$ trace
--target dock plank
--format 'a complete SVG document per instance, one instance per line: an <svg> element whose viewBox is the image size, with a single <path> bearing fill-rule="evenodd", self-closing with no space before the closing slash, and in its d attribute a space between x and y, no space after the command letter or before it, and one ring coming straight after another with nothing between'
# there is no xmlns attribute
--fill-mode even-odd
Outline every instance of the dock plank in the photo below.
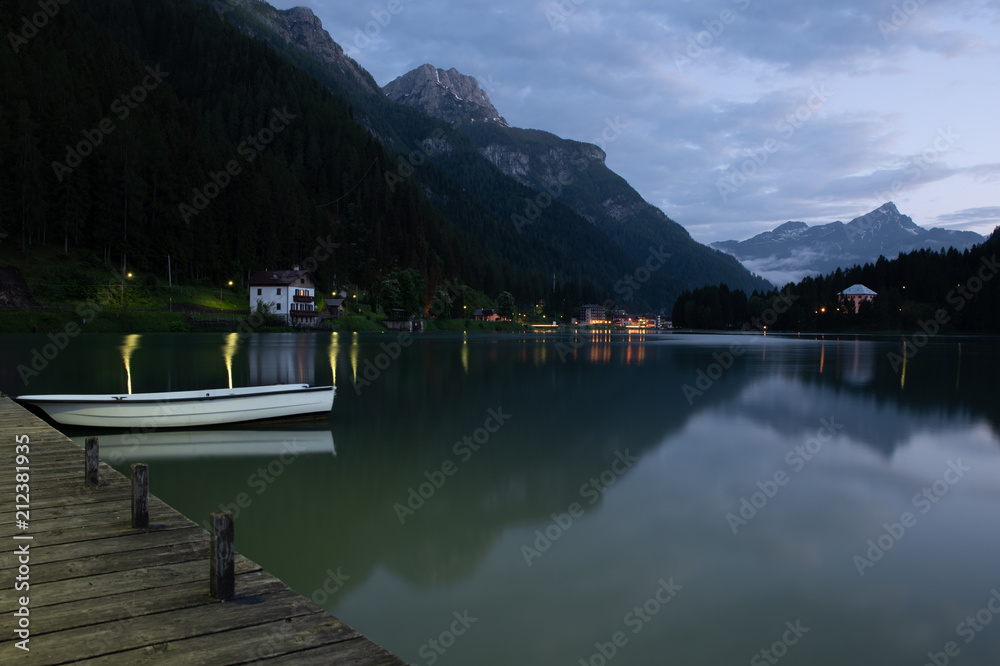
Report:
<svg viewBox="0 0 1000 666"><path fill-rule="evenodd" d="M199 664L208 663L221 665L251 663L272 657L287 656L294 657L307 650L325 650L328 657L324 663L333 664L403 664L398 658L392 657L393 662L374 661L388 653L382 648L366 640L351 628L324 612L315 612L229 632L226 641L218 640L213 634L174 641L170 641L105 656L98 662L110 666L135 664L157 657L167 660L172 664ZM337 654L351 658L357 653L344 645L363 641L372 660L360 662L337 660ZM80 663L98 663L84 660Z"/></svg>
<svg viewBox="0 0 1000 666"><path fill-rule="evenodd" d="M350 664L356 666L397 666L406 663L352 629L242 555L236 554L236 597L223 603L209 595L209 533L154 496L150 496L150 528L131 529L131 481L106 464L100 463L100 486L89 489L84 482L84 449L7 397L0 398L0 466L11 471L15 465L15 436L29 434L30 518L27 530L22 529L13 506L16 484L13 473L0 476L0 556L0 577L11 581L18 572L20 549L27 545L30 555L30 652L15 648L11 630L0 637L0 663L63 664L67 663L132 664L136 663L205 664L269 663L278 664ZM0 613L8 619L20 606L17 593L0 595Z"/></svg>

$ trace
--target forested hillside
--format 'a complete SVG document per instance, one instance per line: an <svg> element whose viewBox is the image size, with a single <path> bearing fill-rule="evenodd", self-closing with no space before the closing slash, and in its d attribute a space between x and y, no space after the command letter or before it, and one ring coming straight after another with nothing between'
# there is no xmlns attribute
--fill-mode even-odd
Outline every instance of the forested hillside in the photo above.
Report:
<svg viewBox="0 0 1000 666"><path fill-rule="evenodd" d="M908 330L968 332L1000 332L1000 265L996 262L1000 243L1000 228L983 243L961 252L952 248L946 251L916 250L891 260L881 257L875 262L787 285L780 292L746 294L723 287L712 286L682 293L673 308L673 320L675 327L715 329L760 327L763 321L772 330L812 331L869 330ZM848 311L839 301L838 293L855 284L862 284L878 293L872 302L862 302L858 312Z"/></svg>
<svg viewBox="0 0 1000 666"><path fill-rule="evenodd" d="M395 268L416 268L431 287L451 278L495 292L504 289L526 296L550 283L549 266L536 271L517 269L446 218L410 180L390 185L383 176L397 167L370 133L352 119L352 106L259 41L246 37L203 5L183 0L166 3L144 0L81 0L63 6L39 28L29 25L0 54L0 229L23 250L38 242L97 251L111 266L126 265L165 274L169 254L175 281L214 281L242 276L261 267L301 263L313 254L321 238L341 245L317 270L321 284L352 281L369 287ZM21 17L38 13L38 3L16 0L0 9L2 26L23 26ZM589 279L581 285L595 298Z"/></svg>
<svg viewBox="0 0 1000 666"><path fill-rule="evenodd" d="M572 316L582 302L616 300L617 307L663 311L684 288L719 281L747 289L765 286L729 257L694 242L684 230L647 204L599 160L573 175L561 198L509 177L482 155L475 133L385 98L369 75L348 58L321 28L293 18L315 19L307 9L285 14L262 2L201 2L194 0L83 0L55 7L51 17L28 0L16 0L0 9L2 25L18 27L8 35L10 48L0 52L0 230L23 251L38 243L93 251L109 266L152 272L175 282L216 284L267 267L308 263L309 257L325 257L315 272L322 288L348 283L375 290L393 270L416 269L430 294L447 280L464 283L493 297L508 290L525 309L544 301L546 314ZM635 200L650 210L626 222L579 210L592 198ZM542 132L511 130L503 136L523 144L579 145ZM314 47L311 51L289 41L289 25ZM541 201L539 216L527 221L526 210Z"/></svg>

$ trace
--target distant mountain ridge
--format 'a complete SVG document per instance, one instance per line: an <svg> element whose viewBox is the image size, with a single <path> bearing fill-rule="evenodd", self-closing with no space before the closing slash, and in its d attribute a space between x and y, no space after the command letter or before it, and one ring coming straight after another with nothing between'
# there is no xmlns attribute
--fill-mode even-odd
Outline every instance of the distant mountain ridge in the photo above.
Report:
<svg viewBox="0 0 1000 666"><path fill-rule="evenodd" d="M806 276L823 274L875 261L881 256L889 258L921 248L936 249L952 247L961 250L984 241L984 237L974 232L920 227L908 216L901 213L893 202L888 202L880 207L847 223L836 221L828 224L811 226L803 222L791 221L743 241L730 240L712 243L711 247L724 251L734 256L749 269L777 284L796 282Z"/></svg>

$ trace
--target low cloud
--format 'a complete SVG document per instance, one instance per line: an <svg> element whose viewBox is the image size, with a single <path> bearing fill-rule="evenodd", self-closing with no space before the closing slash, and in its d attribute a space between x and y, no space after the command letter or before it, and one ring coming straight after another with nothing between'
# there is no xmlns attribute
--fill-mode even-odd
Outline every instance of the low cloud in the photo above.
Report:
<svg viewBox="0 0 1000 666"><path fill-rule="evenodd" d="M790 257L778 258L774 256L748 260L740 262L748 269L780 287L790 282L798 282L808 276L816 276L830 271L829 264L835 263L835 258L807 250L795 250Z"/></svg>
<svg viewBox="0 0 1000 666"><path fill-rule="evenodd" d="M986 225L1000 225L1000 206L994 206L964 209L950 214L940 215L935 218L935 226L957 229L979 229Z"/></svg>

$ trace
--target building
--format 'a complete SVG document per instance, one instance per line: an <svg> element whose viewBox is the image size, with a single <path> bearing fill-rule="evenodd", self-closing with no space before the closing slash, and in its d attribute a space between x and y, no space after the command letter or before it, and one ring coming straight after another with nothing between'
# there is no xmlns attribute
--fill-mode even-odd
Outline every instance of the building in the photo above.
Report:
<svg viewBox="0 0 1000 666"><path fill-rule="evenodd" d="M477 321L499 321L500 317L497 311L493 309L478 309L474 311L473 319Z"/></svg>
<svg viewBox="0 0 1000 666"><path fill-rule="evenodd" d="M581 307L580 318L580 325L600 324L607 323L607 315L605 306L593 304L589 304Z"/></svg>
<svg viewBox="0 0 1000 666"><path fill-rule="evenodd" d="M660 329L660 316L653 314L645 314L638 317L638 327L645 329Z"/></svg>
<svg viewBox="0 0 1000 666"><path fill-rule="evenodd" d="M325 305L324 316L327 318L338 318L344 316L346 313L344 304L345 300L344 298L334 298L332 299L325 299Z"/></svg>
<svg viewBox="0 0 1000 666"><path fill-rule="evenodd" d="M251 311L257 310L258 301L271 308L273 314L291 324L303 326L314 326L319 316L315 304L315 285L309 272L301 270L295 265L292 270L270 270L259 271L250 278L249 304Z"/></svg>
<svg viewBox="0 0 1000 666"><path fill-rule="evenodd" d="M876 297L877 293L861 284L856 284L848 288L838 294L841 304L845 306L848 310L857 313L862 302L870 302Z"/></svg>
<svg viewBox="0 0 1000 666"><path fill-rule="evenodd" d="M399 331L414 332L414 322L404 309L395 308L388 311L388 318L382 321L389 331Z"/></svg>

